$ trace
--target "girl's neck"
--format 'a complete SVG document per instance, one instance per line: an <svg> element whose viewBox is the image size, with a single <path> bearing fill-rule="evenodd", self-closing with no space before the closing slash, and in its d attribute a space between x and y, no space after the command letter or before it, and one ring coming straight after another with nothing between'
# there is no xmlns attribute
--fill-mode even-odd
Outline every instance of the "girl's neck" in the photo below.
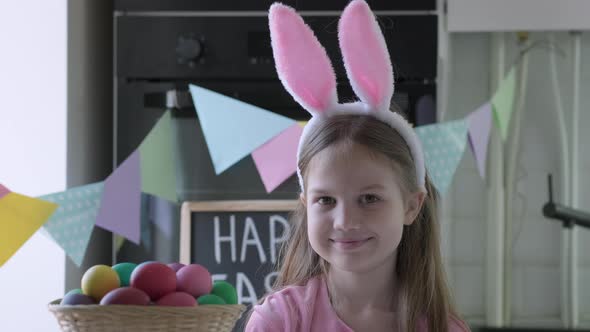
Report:
<svg viewBox="0 0 590 332"><path fill-rule="evenodd" d="M369 310L374 311L387 312L391 313L396 311L396 304L397 281L395 277L395 262L392 264L385 264L374 270L364 273L344 271L331 266L327 274L327 281L328 291L333 307L338 311L342 310L347 311L364 311Z"/></svg>

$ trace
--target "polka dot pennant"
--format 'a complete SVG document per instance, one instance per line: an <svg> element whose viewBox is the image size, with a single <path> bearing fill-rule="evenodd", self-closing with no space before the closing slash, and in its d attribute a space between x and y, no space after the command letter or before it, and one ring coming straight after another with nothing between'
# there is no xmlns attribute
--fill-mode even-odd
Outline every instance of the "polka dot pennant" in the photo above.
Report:
<svg viewBox="0 0 590 332"><path fill-rule="evenodd" d="M60 206L43 227L51 236L64 250L76 265L80 266L83 260L94 225L100 204L103 191L104 183L101 182L72 188L63 192L46 195L38 198L56 203Z"/></svg>
<svg viewBox="0 0 590 332"><path fill-rule="evenodd" d="M468 128L466 120L461 120L451 121L442 123L418 127L415 130L421 141L424 150L426 167L430 177L434 185L441 194L446 193L461 159L466 146L467 134Z"/></svg>

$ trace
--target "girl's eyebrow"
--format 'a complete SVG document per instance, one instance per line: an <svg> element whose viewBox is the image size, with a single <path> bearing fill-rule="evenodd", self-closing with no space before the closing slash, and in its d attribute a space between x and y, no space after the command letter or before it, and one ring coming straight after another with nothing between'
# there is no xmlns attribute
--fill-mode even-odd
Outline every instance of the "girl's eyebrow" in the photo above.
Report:
<svg viewBox="0 0 590 332"><path fill-rule="evenodd" d="M360 191L380 190L385 190L385 187L381 184L375 183L377 184L373 184L363 187ZM313 187L309 189L309 193L314 194L327 194L331 193L327 190L322 188L317 188Z"/></svg>
<svg viewBox="0 0 590 332"><path fill-rule="evenodd" d="M374 190L383 190L385 187L381 184L373 184L366 186L361 189L361 191Z"/></svg>
<svg viewBox="0 0 590 332"><path fill-rule="evenodd" d="M309 191L309 193L316 194L327 194L330 193L326 190L321 188L310 188Z"/></svg>

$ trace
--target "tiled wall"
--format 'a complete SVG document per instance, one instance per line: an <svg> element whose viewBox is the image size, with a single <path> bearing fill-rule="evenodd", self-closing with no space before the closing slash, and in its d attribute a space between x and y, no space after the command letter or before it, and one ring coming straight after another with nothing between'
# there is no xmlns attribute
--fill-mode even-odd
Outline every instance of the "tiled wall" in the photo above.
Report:
<svg viewBox="0 0 590 332"><path fill-rule="evenodd" d="M554 173L554 197L560 199L559 176L560 158L554 100L549 69L548 47L540 47L530 52L528 82L522 126L521 147L514 186L513 215L512 299L511 320L513 326L559 326L561 320L560 295L561 225L555 221L544 218L540 210L547 199L547 173ZM447 253L451 283L459 310L471 324L485 323L486 273L485 255L487 202L486 183L479 176L472 154L468 149L465 154L446 198L448 202L443 226L448 228L444 232L449 249ZM489 34L472 34L452 34L450 41L452 65L450 80L448 112L443 120L451 120L463 117L490 99L490 61L492 52ZM585 129L590 125L590 36L583 36L583 42L579 161L580 169L580 206L590 211L590 131ZM590 254L590 230L580 229L578 233L579 251L579 302L584 326L590 326ZM571 129L571 69L572 57L570 36L566 33L557 33L555 38L563 55L556 56L567 124ZM515 44L514 37L507 35L507 64L514 60ZM549 35L535 32L530 37L534 40L546 40Z"/></svg>
<svg viewBox="0 0 590 332"><path fill-rule="evenodd" d="M581 207L586 211L590 211L590 131L588 128L590 125L590 36L587 32L583 37L582 48L582 63L583 69L581 75L582 84L581 89L580 136L580 187L579 185L580 195L579 201ZM584 308L580 314L580 318L585 326L590 326L590 230L586 229L579 232L579 248L580 265L579 282L581 286L581 291L579 296L580 308Z"/></svg>
<svg viewBox="0 0 590 332"><path fill-rule="evenodd" d="M453 180L452 185L444 200L450 201L444 214L446 219L444 225L449 226L448 236L445 240L449 242L449 271L455 299L461 314L471 323L479 323L484 320L485 310L485 225L486 205L485 183L479 176L474 159L470 153L465 153ZM451 37L451 68L448 109L443 122L464 117L489 99L489 79L490 45L489 36L482 34L462 34Z"/></svg>

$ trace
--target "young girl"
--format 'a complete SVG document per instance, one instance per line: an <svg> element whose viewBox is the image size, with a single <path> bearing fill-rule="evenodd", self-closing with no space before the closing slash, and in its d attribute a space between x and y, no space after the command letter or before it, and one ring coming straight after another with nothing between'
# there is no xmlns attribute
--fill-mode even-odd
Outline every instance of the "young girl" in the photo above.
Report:
<svg viewBox="0 0 590 332"><path fill-rule="evenodd" d="M285 5L273 4L269 14L272 45L278 74L285 87L312 116L300 140L298 155L298 174L302 192L299 206L292 219L291 239L282 251L279 275L275 283L275 291L252 309L245 331L318 331L322 332L379 331L468 331L451 304L440 255L437 213L437 193L426 175L421 145L412 128L398 113L388 111L393 92L393 74L385 41L369 8L363 0L353 0L344 11L339 22L339 41L348 77L361 102L338 104L335 76L325 51L297 13Z"/></svg>

